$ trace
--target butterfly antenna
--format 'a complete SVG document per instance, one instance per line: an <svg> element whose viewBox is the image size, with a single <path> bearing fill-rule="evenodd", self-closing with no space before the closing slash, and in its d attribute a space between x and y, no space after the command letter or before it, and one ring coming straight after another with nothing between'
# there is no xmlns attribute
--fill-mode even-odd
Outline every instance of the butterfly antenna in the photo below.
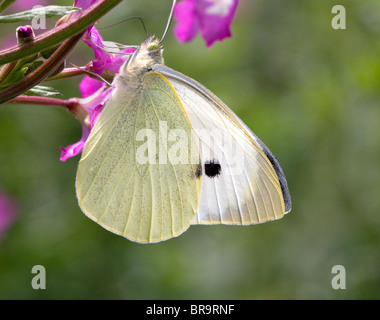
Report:
<svg viewBox="0 0 380 320"><path fill-rule="evenodd" d="M83 71L87 74L89 74L97 77L98 78L103 82L107 84L107 85L111 87L112 85L106 80L98 74L95 73L85 69L85 68L77 66L74 64L70 62L71 65Z"/></svg>
<svg viewBox="0 0 380 320"><path fill-rule="evenodd" d="M167 33L171 23L173 15L175 4L176 6L176 0L173 0L173 1L170 13L166 27L162 37L160 41L160 43L163 41Z"/></svg>
<svg viewBox="0 0 380 320"><path fill-rule="evenodd" d="M129 55L132 53L117 51L116 52L108 49L106 48L108 47L112 49L115 49L115 47L107 46L104 41L103 46L104 47L102 47L93 42L91 38L89 40L94 46L103 51L110 54L124 54ZM132 48L135 49L139 46L136 45L124 45L119 43L113 42L112 43L114 44L120 49Z"/></svg>
<svg viewBox="0 0 380 320"><path fill-rule="evenodd" d="M149 37L145 24L141 17L137 16L131 16L133 17L129 17L113 24L102 27L97 27L97 29L104 29L115 26L126 21L133 20L131 19L136 19L140 21L142 25L147 38Z"/></svg>

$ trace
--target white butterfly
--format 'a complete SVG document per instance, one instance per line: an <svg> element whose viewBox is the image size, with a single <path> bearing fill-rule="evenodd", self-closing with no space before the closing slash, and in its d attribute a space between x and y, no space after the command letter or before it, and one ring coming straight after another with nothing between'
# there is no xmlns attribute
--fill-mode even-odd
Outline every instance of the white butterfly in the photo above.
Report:
<svg viewBox="0 0 380 320"><path fill-rule="evenodd" d="M86 215L107 229L134 241L145 243L157 242L180 235L192 224L221 224L244 225L260 223L280 218L292 208L286 180L280 166L270 151L256 136L225 104L206 88L194 80L164 65L162 54L163 50L158 40L148 38L122 68L114 81L114 91L91 132L84 148L77 172L76 187L80 206Z"/></svg>

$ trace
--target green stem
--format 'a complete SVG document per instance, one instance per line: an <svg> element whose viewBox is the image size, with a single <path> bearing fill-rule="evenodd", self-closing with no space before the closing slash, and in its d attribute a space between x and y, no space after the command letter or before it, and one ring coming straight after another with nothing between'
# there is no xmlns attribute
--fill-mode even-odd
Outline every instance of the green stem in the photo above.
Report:
<svg viewBox="0 0 380 320"><path fill-rule="evenodd" d="M100 0L93 5L77 17L72 19L58 26L51 30L46 32L39 36L35 37L33 42L21 45L17 45L6 50L0 51L0 65L11 62L42 51L47 48L54 46L75 35L85 30L89 26L94 23L123 0Z"/></svg>
<svg viewBox="0 0 380 320"><path fill-rule="evenodd" d="M23 93L29 89L41 82L56 70L75 46L81 39L84 32L83 32L73 37L68 39L56 50L52 56L48 59L39 67L36 70L20 81L8 87L0 92L0 104L1 104Z"/></svg>
<svg viewBox="0 0 380 320"><path fill-rule="evenodd" d="M17 64L17 61L12 61L14 62L9 63L4 66L0 72L0 84L5 80L12 71Z"/></svg>

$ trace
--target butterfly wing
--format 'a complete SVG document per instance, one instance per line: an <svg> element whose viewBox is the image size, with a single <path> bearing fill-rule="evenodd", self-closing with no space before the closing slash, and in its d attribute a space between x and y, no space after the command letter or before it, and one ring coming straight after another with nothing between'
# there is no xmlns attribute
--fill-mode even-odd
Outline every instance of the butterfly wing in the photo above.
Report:
<svg viewBox="0 0 380 320"><path fill-rule="evenodd" d="M198 150L187 150L186 136L191 138L191 128L189 120L178 97L170 84L162 75L153 72L143 75L140 86L135 89L124 87L117 87L92 130L84 148L77 172L76 187L80 206L86 215L107 229L137 242L156 242L177 236L188 228L196 212L200 194L201 178L197 172L198 168L191 159L195 153L199 160ZM181 128L181 132L169 129Z"/></svg>
<svg viewBox="0 0 380 320"><path fill-rule="evenodd" d="M202 167L202 182L201 195L197 212L192 222L194 224L216 224L220 223L242 225L259 223L280 218L291 209L291 202L285 177L280 166L270 151L242 121L219 99L206 88L197 82L184 75L165 66L155 65L154 70L164 75L170 82L176 91L184 106L192 126L199 150Z"/></svg>

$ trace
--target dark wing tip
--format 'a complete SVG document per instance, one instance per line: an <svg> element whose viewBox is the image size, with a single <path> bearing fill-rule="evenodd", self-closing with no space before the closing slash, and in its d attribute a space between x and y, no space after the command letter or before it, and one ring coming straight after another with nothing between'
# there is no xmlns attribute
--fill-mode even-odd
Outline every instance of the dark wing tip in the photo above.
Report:
<svg viewBox="0 0 380 320"><path fill-rule="evenodd" d="M268 148L261 140L256 137L258 143L260 147L271 163L274 169L279 180L284 200L285 209L285 213L287 213L291 211L291 199L286 179L282 169L280 165L274 156Z"/></svg>

